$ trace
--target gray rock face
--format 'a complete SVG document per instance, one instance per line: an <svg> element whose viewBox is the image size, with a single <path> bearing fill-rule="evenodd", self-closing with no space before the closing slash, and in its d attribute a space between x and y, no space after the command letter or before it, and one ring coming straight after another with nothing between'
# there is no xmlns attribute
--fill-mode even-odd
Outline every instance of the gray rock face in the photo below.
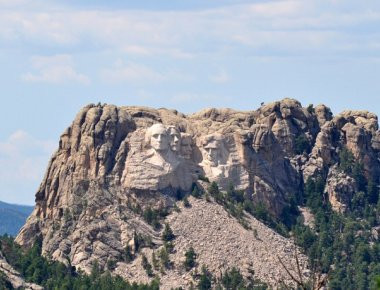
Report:
<svg viewBox="0 0 380 290"><path fill-rule="evenodd" d="M327 178L326 186L325 191L327 192L329 200L333 209L338 212L343 213L347 210L347 206L350 202L356 190L357 186L355 180L351 177L344 173L339 171L335 165L329 171Z"/></svg>
<svg viewBox="0 0 380 290"><path fill-rule="evenodd" d="M315 175L322 172L327 175L329 167L339 162L339 152L342 148L346 148L352 152L357 161L363 164L367 177L374 179L379 178L379 166L378 133L378 121L377 116L366 111L345 111L329 121L325 122L317 136L311 153L303 168L303 174L304 180Z"/></svg>
<svg viewBox="0 0 380 290"><path fill-rule="evenodd" d="M338 162L339 150L346 146L364 166L367 175L379 176L380 135L377 125L377 117L371 113L359 111L347 111L333 118L329 108L320 104L312 110L303 108L297 100L286 99L263 106L255 111L241 112L228 109L206 109L193 115L185 115L172 110L137 107L118 107L111 105L88 105L80 111L72 124L61 136L58 149L51 159L45 176L36 194L36 207L15 241L24 246L30 246L39 234L43 239L43 253L47 256L89 271L94 260L98 260L101 266L105 266L109 260L120 261L126 245L133 246L134 234L137 232L149 237L158 246L162 243L160 233L144 222L138 213L149 207L156 209L171 208L176 202L175 195L189 193L195 183L202 187L198 177L202 176L218 183L222 190L226 190L230 183L242 190L255 202L263 202L272 214L280 216L289 199L301 190L303 182L319 173L329 176L327 190L330 200L338 211L343 209L351 196L351 183L348 178L329 168ZM295 148L298 136L304 136L312 149L310 154L297 155Z"/></svg>
<svg viewBox="0 0 380 290"><path fill-rule="evenodd" d="M299 126L291 125L291 129L282 128L280 124L283 120L275 120L281 111L270 112L275 122L271 126L266 124L271 117L261 117L269 114L264 110L243 113L230 110L213 110L188 116L164 109L157 110L139 107L117 107L110 105L98 106L90 105L81 110L70 127L61 136L58 149L51 160L45 177L36 195L36 208L33 216L43 219L61 218L65 209L78 202L74 200L78 193L74 190L84 182L94 182L109 187L117 188L125 195L128 191L139 190L163 190L168 188L189 190L192 183L196 181L198 175L203 175L221 183L222 189L224 180L229 179L242 189L252 190L251 186L257 171L255 167L259 166L264 167L266 171L277 170L282 175L291 174L292 180L299 179L299 174L288 163L279 168L271 165L286 154L288 144L281 144L283 137L278 131L292 131L296 134ZM169 132L169 126L176 132L178 149L167 144L163 150L152 148L152 139L150 129L158 126L165 130L164 142L170 144L172 136ZM279 189L275 187L278 196L286 196L288 189L296 190L299 184L288 182ZM188 144L185 149L181 145L181 134L187 134ZM302 109L297 107L300 115L305 119ZM278 102L275 107L280 108L282 103ZM183 156L181 150L189 150ZM274 154L273 145L278 152ZM291 110L288 106L282 110ZM287 139L293 137L284 135ZM306 123L301 126L307 128ZM291 101L286 99L285 104Z"/></svg>

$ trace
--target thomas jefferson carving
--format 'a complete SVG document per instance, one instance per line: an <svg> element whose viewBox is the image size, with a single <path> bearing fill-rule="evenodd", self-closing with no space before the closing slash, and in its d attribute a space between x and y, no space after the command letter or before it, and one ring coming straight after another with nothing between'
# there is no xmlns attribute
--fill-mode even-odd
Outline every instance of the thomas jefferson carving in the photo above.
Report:
<svg viewBox="0 0 380 290"><path fill-rule="evenodd" d="M179 153L181 145L181 135L177 128L174 126L169 126L168 129L168 133L170 137L170 149L174 152Z"/></svg>

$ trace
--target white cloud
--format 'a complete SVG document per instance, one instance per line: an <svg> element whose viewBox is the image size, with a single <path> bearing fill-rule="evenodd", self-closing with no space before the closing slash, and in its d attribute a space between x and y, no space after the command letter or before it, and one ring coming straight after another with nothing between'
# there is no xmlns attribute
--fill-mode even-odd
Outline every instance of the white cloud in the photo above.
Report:
<svg viewBox="0 0 380 290"><path fill-rule="evenodd" d="M199 107L202 108L210 106L214 106L215 102L221 103L230 101L231 99L229 97L218 95L204 93L184 92L179 92L181 93L174 94L171 99L171 102L176 105L181 104L192 104L199 103Z"/></svg>
<svg viewBox="0 0 380 290"><path fill-rule="evenodd" d="M55 141L47 140L40 140L32 136L26 132L22 130L17 130L10 135L6 140L0 141L0 156L1 160L10 159L24 159L29 153L39 155L50 155L56 147Z"/></svg>
<svg viewBox="0 0 380 290"><path fill-rule="evenodd" d="M33 201L34 192L21 192L19 188L31 188L35 191L42 180L44 173L48 164L48 161L56 147L55 141L47 140L40 140L34 137L22 130L17 130L4 140L0 140L0 184L2 184L0 195L0 200L5 200L13 202L31 204Z"/></svg>
<svg viewBox="0 0 380 290"><path fill-rule="evenodd" d="M133 45L127 44L122 50L128 54L132 54L141 55L145 56L150 55L152 54L152 50L147 47L146 47L139 45Z"/></svg>
<svg viewBox="0 0 380 290"><path fill-rule="evenodd" d="M176 48L163 48L151 46L134 45L130 45L128 44L121 50L124 52L128 55L150 56L159 55L169 56L173 58L180 59L190 59L195 58L196 54L183 51L183 50Z"/></svg>
<svg viewBox="0 0 380 290"><path fill-rule="evenodd" d="M340 52L340 48L361 45L361 50L370 49L372 36L363 41L362 31L350 28L360 25L378 26L380 19L380 6L374 1L370 1L366 5L351 1L344 2L309 0L284 0L282 1L261 1L256 3L240 4L210 9L175 11L153 11L118 9L98 10L83 10L65 7L51 8L52 3L44 9L26 11L22 9L0 12L0 36L8 40L27 42L49 47L53 46L73 48L104 50L141 56L166 55L175 58L191 58L201 54L213 55L227 47L240 51L242 45L265 51L275 50L277 55L290 51L295 52L301 50ZM58 75L68 75L72 78L85 81L68 68L52 72ZM351 29L349 34L345 33L344 29ZM47 75L42 77L30 79L46 79Z"/></svg>
<svg viewBox="0 0 380 290"><path fill-rule="evenodd" d="M33 68L38 72L29 72L22 75L22 80L29 82L45 82L49 83L60 84L68 82L75 82L83 84L89 84L90 80L87 76L76 71L73 64L72 57L69 55L56 55L52 56L33 56L31 62Z"/></svg>
<svg viewBox="0 0 380 290"><path fill-rule="evenodd" d="M161 69L159 71L152 68L143 64L130 62L125 64L122 60L118 59L112 67L103 69L101 72L101 79L106 82L113 83L129 82L138 83L155 83L172 80L170 81L176 80L189 81L193 79L193 77L184 73L175 70Z"/></svg>
<svg viewBox="0 0 380 290"><path fill-rule="evenodd" d="M108 82L112 83L125 82L123 81L130 82L138 82L142 81L149 82L158 82L166 80L166 76L162 73L155 71L149 67L141 64L134 63L130 63L125 65L123 64L117 64L111 68L107 68L102 71L101 75L102 79Z"/></svg>
<svg viewBox="0 0 380 290"><path fill-rule="evenodd" d="M303 3L306 1L296 1L298 0L292 1L278 1L263 3L257 3L250 5L248 5L246 11L255 14L256 16L272 18L273 17L289 16L298 15L303 8ZM312 1L309 1L308 5L310 5Z"/></svg>
<svg viewBox="0 0 380 290"><path fill-rule="evenodd" d="M213 82L218 83L225 83L229 81L230 79L230 78L227 72L223 69L222 69L214 75L212 75L208 78Z"/></svg>
<svg viewBox="0 0 380 290"><path fill-rule="evenodd" d="M7 7L15 7L24 5L29 3L31 1L27 0L0 0L0 7L4 8Z"/></svg>

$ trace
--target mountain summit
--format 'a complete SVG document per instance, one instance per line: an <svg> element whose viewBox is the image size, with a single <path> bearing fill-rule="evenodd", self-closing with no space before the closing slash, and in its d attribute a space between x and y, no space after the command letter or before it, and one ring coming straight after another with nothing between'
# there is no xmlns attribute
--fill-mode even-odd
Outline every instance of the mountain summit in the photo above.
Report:
<svg viewBox="0 0 380 290"><path fill-rule="evenodd" d="M306 280L313 273L305 256L294 254L300 251L283 228L297 215L297 204L301 204L306 182L322 176L327 182L323 190L333 211L342 214L350 211L353 198L361 185L357 178L353 178L350 169L354 159L362 167L362 180L376 182L379 178L380 133L377 116L365 111L346 111L334 117L329 108L323 105L304 107L296 100L286 99L262 106L258 110L241 112L230 109L206 109L188 116L173 110L138 107L118 107L111 105L88 105L81 110L72 124L61 136L58 149L51 159L45 176L37 192L35 209L16 238L16 243L29 248L39 236L42 240L42 251L45 256L90 272L94 263L132 281L146 282L159 275L162 288L188 287L196 281L202 265L216 275L234 267L238 268L247 279L258 279L271 285L295 284L288 272L296 272ZM186 264L191 256L196 260L195 265ZM194 255L188 253L192 248Z"/></svg>

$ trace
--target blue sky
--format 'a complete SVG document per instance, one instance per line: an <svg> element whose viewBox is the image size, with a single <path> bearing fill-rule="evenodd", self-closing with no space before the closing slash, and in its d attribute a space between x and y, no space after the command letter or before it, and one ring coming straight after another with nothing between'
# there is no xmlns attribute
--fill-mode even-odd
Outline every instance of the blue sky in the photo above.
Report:
<svg viewBox="0 0 380 290"><path fill-rule="evenodd" d="M380 114L380 1L324 0L242 1L217 0L83 1L0 0L0 82L2 111L0 115L0 200L17 203L34 204L34 196L45 170L50 156L57 146L59 137L83 105L90 103L104 102L120 105L139 105L174 108L185 113L194 112L205 107L230 107L243 110L253 110L261 103L292 97L301 101L303 105L325 103L336 113L346 109L364 109Z"/></svg>

